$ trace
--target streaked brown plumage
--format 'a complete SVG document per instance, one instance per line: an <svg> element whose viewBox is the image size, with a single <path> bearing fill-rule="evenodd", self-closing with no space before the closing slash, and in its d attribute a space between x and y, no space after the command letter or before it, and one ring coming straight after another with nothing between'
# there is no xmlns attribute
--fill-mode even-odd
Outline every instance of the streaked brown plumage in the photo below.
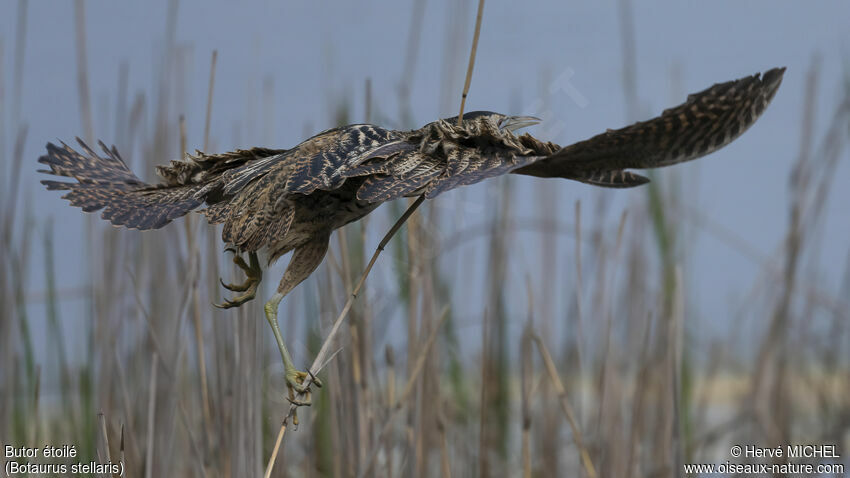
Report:
<svg viewBox="0 0 850 478"><path fill-rule="evenodd" d="M276 309L280 299L312 272L323 259L331 231L368 214L384 201L424 194L428 199L451 189L507 173L571 179L602 187L622 188L642 185L649 180L627 170L667 166L703 156L731 142L751 126L768 105L781 83L784 67L718 85L689 96L684 104L663 112L659 117L616 130L611 130L565 148L527 135L515 136L511 130L530 124L529 118L511 117L489 112L466 113L461 127L454 118L436 121L414 131L396 131L362 123L324 131L289 150L257 148L214 155L201 153L156 169L163 182L155 185L145 184L129 170L116 150L100 143L105 155L99 156L80 141L81 154L66 145L47 144L47 153L38 160L51 168L46 173L73 178L77 182L41 181L50 189L69 190L64 197L87 212L103 209L102 217L117 225L140 229L156 229L198 207L211 224L223 224L222 239L238 251L252 254L265 249L271 262L289 251L296 250L274 298L266 306ZM285 363L289 361L278 336ZM254 284L247 296L253 297Z"/></svg>

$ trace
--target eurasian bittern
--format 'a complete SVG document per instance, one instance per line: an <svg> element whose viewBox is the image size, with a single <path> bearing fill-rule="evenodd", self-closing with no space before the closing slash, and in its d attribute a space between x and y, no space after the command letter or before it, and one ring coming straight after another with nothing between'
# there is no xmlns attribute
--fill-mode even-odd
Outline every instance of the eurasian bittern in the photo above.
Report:
<svg viewBox="0 0 850 478"><path fill-rule="evenodd" d="M284 343L277 320L278 305L283 298L318 267L326 253L331 232L370 213L384 201L420 195L430 199L447 190L506 173L570 179L602 187L621 188L638 186L650 180L626 170L656 168L694 159L719 149L742 134L763 112L780 85L785 68L776 68L763 73L716 85L688 97L686 103L663 112L659 117L605 133L566 147L540 141L526 133L518 137L513 131L540 121L528 116L508 116L491 112L467 112L459 126L456 117L432 122L415 131L395 131L368 124L356 124L327 130L288 150L259 148L212 155L200 152L156 169L163 182L154 185L143 182L129 170L116 149L100 144L105 156L100 156L79 140L82 154L65 145L47 144L47 153L38 160L51 168L42 172L73 178L76 182L42 181L50 190L70 190L64 197L87 212L103 209L102 217L113 224L138 229L156 229L198 207L212 225L223 223L222 239L235 254L234 261L248 276L242 285L223 284L227 289L243 293L220 307L236 307L254 298L262 275L258 251L267 254L269 264L288 252L294 253L275 293L265 305L265 314L275 336L285 366L288 391L308 392L303 385L307 374L296 369Z"/></svg>

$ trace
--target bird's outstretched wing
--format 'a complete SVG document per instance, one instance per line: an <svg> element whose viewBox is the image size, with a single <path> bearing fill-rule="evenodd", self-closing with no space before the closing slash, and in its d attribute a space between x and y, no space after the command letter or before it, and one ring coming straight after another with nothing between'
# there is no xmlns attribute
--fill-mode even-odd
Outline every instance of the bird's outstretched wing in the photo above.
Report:
<svg viewBox="0 0 850 478"><path fill-rule="evenodd" d="M717 84L701 92L689 95L685 103L666 110L658 117L615 130L610 130L586 140L562 148L550 156L513 172L540 177L564 177L602 186L627 187L646 183L647 179L624 170L628 168L641 169L661 167L695 159L710 153L730 143L750 127L763 112L774 96L781 82L785 68L774 68L761 75L757 74L737 80Z"/></svg>
<svg viewBox="0 0 850 478"><path fill-rule="evenodd" d="M255 148L213 155L197 152L180 161L172 161L169 165L156 167L162 181L158 184L145 183L131 172L115 147L109 148L103 143L99 142L102 153L98 153L78 138L79 152L62 142L60 146L48 142L46 154L37 161L50 167L39 172L72 179L72 181L42 180L49 190L64 190L69 191L63 198L87 212L103 210L102 217L115 225L136 229L156 229L200 206L221 199L219 181L225 172L272 157L278 157L287 151L262 148ZM211 199L210 193L220 194Z"/></svg>

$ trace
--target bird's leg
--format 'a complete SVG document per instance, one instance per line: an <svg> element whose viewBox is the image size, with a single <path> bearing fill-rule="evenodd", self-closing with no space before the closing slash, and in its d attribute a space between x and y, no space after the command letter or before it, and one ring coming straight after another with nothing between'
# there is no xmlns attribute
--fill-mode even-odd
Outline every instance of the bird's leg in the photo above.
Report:
<svg viewBox="0 0 850 478"><path fill-rule="evenodd" d="M257 289L262 279L262 272L256 252L249 252L249 258L250 266L234 249L226 249L234 254L233 263L245 272L246 276L246 280L241 284L227 284L220 279L222 286L229 290L236 292L244 292L244 294L240 295L221 304L215 304L217 307L226 309L239 306L255 298Z"/></svg>
<svg viewBox="0 0 850 478"><path fill-rule="evenodd" d="M282 337L277 316L279 303L283 299L283 295L277 291L265 305L264 309L267 320L272 330L278 345L284 365L289 401L298 405L310 405L310 399L309 390L306 391L306 399L303 401L295 401L295 392L304 392L303 383L308 374L297 369L288 350ZM317 386L321 386L321 382L315 382Z"/></svg>
<svg viewBox="0 0 850 478"><path fill-rule="evenodd" d="M308 372L301 371L296 368L283 340L277 316L279 303L291 290L309 276L318 266L322 261L328 248L329 234L324 234L296 248L276 292L264 306L265 314L277 342L285 368L285 375L290 401L297 405L310 405L310 388L303 385L306 379L310 376ZM306 394L304 401L295 401L295 392ZM314 376L311 381L321 388L321 382Z"/></svg>

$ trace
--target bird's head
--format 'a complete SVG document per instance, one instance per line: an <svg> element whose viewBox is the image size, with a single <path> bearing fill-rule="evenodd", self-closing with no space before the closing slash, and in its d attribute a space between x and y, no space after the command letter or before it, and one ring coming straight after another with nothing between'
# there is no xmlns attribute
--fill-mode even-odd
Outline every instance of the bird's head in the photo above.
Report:
<svg viewBox="0 0 850 478"><path fill-rule="evenodd" d="M489 111L474 111L463 114L463 118L462 127L469 131L488 131L501 134L512 133L518 129L539 124L541 119L531 116L511 116ZM445 119L444 121L453 125L457 125L457 116Z"/></svg>

